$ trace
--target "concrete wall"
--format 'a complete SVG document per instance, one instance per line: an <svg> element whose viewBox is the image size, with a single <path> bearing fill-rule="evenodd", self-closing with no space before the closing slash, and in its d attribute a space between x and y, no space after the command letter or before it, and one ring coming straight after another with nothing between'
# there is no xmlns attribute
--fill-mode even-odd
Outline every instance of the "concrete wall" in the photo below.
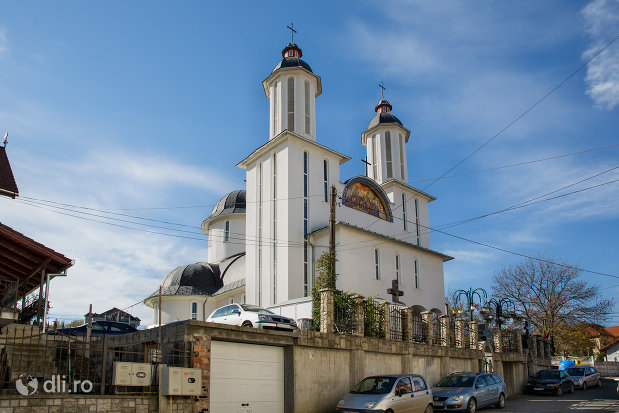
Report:
<svg viewBox="0 0 619 413"><path fill-rule="evenodd" d="M158 403L156 395L98 396L83 395L77 396L60 396L56 395L42 396L35 395L31 396L8 396L2 395L0 399L0 412L5 413L99 413L158 413ZM172 402L172 412L193 412L193 400L189 397L173 397ZM169 405L165 405L168 410Z"/></svg>

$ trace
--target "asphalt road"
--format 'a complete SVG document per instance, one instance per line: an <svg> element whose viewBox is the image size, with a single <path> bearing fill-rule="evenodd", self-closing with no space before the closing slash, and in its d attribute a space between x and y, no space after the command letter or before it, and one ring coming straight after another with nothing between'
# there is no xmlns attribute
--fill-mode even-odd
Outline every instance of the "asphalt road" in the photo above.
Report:
<svg viewBox="0 0 619 413"><path fill-rule="evenodd" d="M526 413L561 413L568 412L605 413L614 412L619 413L619 396L617 392L617 382L611 381L603 381L602 388L594 388L584 391L576 389L573 394L565 394L560 397L549 395L520 395L509 398L504 409L488 408L479 410L481 412Z"/></svg>

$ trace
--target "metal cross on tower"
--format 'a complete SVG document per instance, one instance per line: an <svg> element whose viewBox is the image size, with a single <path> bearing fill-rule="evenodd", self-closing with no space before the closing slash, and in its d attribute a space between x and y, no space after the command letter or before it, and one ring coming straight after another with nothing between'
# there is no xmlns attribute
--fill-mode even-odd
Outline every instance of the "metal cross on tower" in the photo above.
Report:
<svg viewBox="0 0 619 413"><path fill-rule="evenodd" d="M379 86L381 89L381 100L384 99L384 90L387 89L383 86L383 82L381 81L379 85Z"/></svg>
<svg viewBox="0 0 619 413"><path fill-rule="evenodd" d="M291 31L291 43L295 43L293 41L293 34L298 32L293 28L293 23L291 22L289 26L285 26Z"/></svg>
<svg viewBox="0 0 619 413"><path fill-rule="evenodd" d="M373 164L367 161L367 155L365 158L361 160L365 165L365 175L367 178L368 174L368 166Z"/></svg>

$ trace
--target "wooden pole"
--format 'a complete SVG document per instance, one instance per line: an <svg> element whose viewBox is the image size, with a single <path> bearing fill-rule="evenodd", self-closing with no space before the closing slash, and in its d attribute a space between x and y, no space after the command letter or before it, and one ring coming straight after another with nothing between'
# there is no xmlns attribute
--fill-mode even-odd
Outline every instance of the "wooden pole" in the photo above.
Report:
<svg viewBox="0 0 619 413"><path fill-rule="evenodd" d="M46 272L44 268L41 271L41 276L39 293L38 297L37 314L37 325L41 324L40 323L41 317L41 300L43 292L43 286Z"/></svg>

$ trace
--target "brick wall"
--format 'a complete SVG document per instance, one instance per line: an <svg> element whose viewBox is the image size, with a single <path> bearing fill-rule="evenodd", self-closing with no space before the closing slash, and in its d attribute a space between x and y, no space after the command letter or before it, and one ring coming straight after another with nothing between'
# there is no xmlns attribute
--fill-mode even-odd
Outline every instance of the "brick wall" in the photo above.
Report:
<svg viewBox="0 0 619 413"><path fill-rule="evenodd" d="M0 413L127 413L158 413L157 396L143 396L137 395L117 396L97 396L91 395L77 396L37 396L0 396ZM172 411L191 412L193 408L193 399L185 397L173 397Z"/></svg>

